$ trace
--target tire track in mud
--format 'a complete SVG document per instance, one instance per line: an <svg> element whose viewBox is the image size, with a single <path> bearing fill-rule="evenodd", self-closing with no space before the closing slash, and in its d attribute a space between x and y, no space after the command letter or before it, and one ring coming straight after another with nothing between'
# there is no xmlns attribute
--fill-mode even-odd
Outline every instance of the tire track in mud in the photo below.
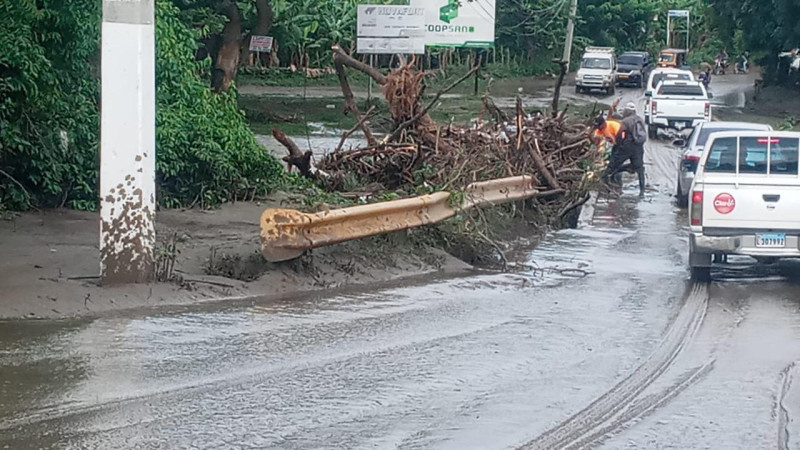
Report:
<svg viewBox="0 0 800 450"><path fill-rule="evenodd" d="M592 442L617 430L629 422L648 413L669 400L698 380L712 368L713 361L692 371L677 384L656 396L636 402L641 393L668 370L680 354L692 340L702 324L706 314L709 299L708 284L694 284L691 289L678 315L662 341L648 359L627 377L588 406L557 426L518 448L526 450L536 450L577 448Z"/></svg>
<svg viewBox="0 0 800 450"><path fill-rule="evenodd" d="M780 394L777 400L778 414L778 444L777 446L779 450L789 450L790 437L789 433L790 415L786 403L787 398L792 389L794 381L794 372L797 367L797 362L791 364L782 372L781 377L782 380Z"/></svg>

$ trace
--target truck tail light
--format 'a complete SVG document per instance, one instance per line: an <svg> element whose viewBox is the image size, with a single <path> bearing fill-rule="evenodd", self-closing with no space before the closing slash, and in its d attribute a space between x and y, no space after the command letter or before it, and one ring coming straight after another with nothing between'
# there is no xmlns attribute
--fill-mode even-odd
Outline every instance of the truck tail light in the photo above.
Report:
<svg viewBox="0 0 800 450"><path fill-rule="evenodd" d="M691 200L692 204L690 217L692 226L702 226L703 208L703 192L699 191L692 192Z"/></svg>
<svg viewBox="0 0 800 450"><path fill-rule="evenodd" d="M761 144L780 144L780 139L778 138L759 138L757 142Z"/></svg>
<svg viewBox="0 0 800 450"><path fill-rule="evenodd" d="M658 112L657 108L658 106L658 102L656 101L652 101L652 105L651 110L652 108L652 114L657 114Z"/></svg>
<svg viewBox="0 0 800 450"><path fill-rule="evenodd" d="M706 102L705 105L705 117L708 118L710 117L711 109L711 104L710 102Z"/></svg>
<svg viewBox="0 0 800 450"><path fill-rule="evenodd" d="M682 164L683 168L694 173L699 165L700 160L699 156L692 155L688 155L683 157Z"/></svg>

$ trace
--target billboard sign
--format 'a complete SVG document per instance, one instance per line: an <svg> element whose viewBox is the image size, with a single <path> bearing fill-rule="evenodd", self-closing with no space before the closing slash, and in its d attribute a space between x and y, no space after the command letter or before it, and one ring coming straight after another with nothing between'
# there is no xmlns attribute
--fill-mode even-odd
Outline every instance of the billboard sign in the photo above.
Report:
<svg viewBox="0 0 800 450"><path fill-rule="evenodd" d="M423 54L425 50L425 33L426 10L420 7L409 6L358 5L357 42L358 53L365 54L383 54L408 53Z"/></svg>
<svg viewBox="0 0 800 450"><path fill-rule="evenodd" d="M426 45L434 47L454 47L485 48L494 46L495 36L495 24L496 0L411 0L411 5L415 7L424 8L426 12Z"/></svg>

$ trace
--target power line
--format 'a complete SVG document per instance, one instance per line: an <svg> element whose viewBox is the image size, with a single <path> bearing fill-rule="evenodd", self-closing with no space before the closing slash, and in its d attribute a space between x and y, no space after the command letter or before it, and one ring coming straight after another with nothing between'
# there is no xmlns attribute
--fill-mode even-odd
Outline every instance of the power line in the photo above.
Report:
<svg viewBox="0 0 800 450"><path fill-rule="evenodd" d="M490 8L492 7L488 3L488 0L483 0L487 2L487 4L485 8L481 1L482 0L473 0L487 15L488 16L490 21L494 22L495 20L495 16L494 14L489 12L486 8Z"/></svg>

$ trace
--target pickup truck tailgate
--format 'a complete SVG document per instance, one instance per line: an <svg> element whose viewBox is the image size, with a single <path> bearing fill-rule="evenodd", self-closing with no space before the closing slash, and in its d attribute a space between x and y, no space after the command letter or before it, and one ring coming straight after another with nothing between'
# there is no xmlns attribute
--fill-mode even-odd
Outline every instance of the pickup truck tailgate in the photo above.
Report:
<svg viewBox="0 0 800 450"><path fill-rule="evenodd" d="M700 98L674 97L658 97L653 100L657 103L657 111L653 112L658 116L672 118L701 119L705 117L706 107L707 100Z"/></svg>
<svg viewBox="0 0 800 450"><path fill-rule="evenodd" d="M775 185L741 184L737 187L733 184L708 184L704 185L703 200L703 216L702 225L706 228L725 228L771 230L800 230L800 186L794 185Z"/></svg>

